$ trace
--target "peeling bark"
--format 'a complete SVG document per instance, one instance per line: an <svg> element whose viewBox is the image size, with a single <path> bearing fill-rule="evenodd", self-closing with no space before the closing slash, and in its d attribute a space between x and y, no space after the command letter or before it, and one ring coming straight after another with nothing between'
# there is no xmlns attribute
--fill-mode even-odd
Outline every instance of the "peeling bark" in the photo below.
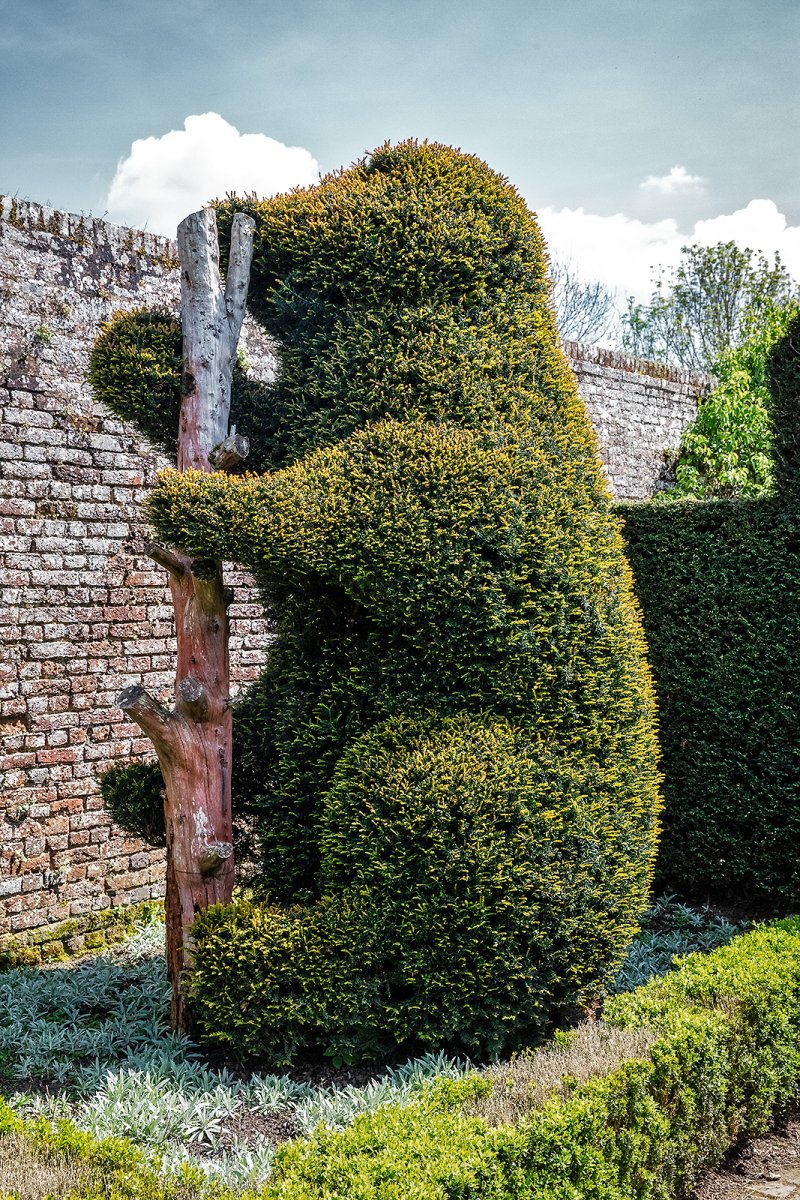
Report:
<svg viewBox="0 0 800 1200"><path fill-rule="evenodd" d="M172 989L172 1027L186 1030L188 1015L181 985L184 972L192 966L189 928L197 913L212 903L230 903L234 879L231 801L232 722L230 698L227 608L232 594L223 584L221 562L193 560L183 552L150 544L146 552L168 571L178 639L174 710L168 711L138 685L124 690L118 703L153 742L165 782L167 854L167 960ZM220 466L232 465L247 453L247 439L228 431L232 371L244 312L252 253L254 221L242 213L234 216L229 269L224 289L220 277L216 218L212 208L188 216L177 229L181 268L181 313L183 332L183 390L178 440L178 469L213 470L212 453Z"/></svg>

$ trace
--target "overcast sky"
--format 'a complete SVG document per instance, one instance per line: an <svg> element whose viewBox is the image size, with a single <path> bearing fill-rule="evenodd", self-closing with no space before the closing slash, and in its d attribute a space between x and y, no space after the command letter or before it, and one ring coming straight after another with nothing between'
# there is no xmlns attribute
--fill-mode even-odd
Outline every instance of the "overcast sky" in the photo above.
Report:
<svg viewBox="0 0 800 1200"><path fill-rule="evenodd" d="M227 189L281 190L351 161L384 140L413 136L443 141L478 154L511 179L538 213L554 251L575 260L584 273L644 297L654 265L674 262L684 241L732 238L772 253L777 248L800 279L800 0L226 0L0 0L0 191L172 234L180 216Z"/></svg>

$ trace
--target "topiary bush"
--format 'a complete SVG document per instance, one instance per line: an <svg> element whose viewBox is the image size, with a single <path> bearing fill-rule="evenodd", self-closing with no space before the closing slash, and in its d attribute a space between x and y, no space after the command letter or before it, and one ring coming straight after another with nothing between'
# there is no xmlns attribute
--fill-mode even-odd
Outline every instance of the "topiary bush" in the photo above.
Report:
<svg viewBox="0 0 800 1200"><path fill-rule="evenodd" d="M446 147L409 142L379 150L316 187L266 201L232 199L218 209L224 232L235 209L247 209L257 222L250 308L280 345L280 371L264 395L272 430L266 475L237 476L164 473L148 508L159 537L196 555L237 560L254 572L275 631L266 672L239 709L237 805L247 807L257 832L261 905L209 910L196 923L191 998L207 1039L283 1061L313 1047L349 1060L441 1045L492 1055L541 1034L562 1012L595 996L615 972L648 894L655 844L659 787L652 697L637 606L589 421L560 348L550 305L546 254L536 222L512 187L478 160Z"/></svg>
<svg viewBox="0 0 800 1200"><path fill-rule="evenodd" d="M99 786L104 804L116 824L125 831L153 846L162 847L166 845L166 835L164 809L165 793L163 778L158 763L136 762L120 766L113 766L100 775Z"/></svg>

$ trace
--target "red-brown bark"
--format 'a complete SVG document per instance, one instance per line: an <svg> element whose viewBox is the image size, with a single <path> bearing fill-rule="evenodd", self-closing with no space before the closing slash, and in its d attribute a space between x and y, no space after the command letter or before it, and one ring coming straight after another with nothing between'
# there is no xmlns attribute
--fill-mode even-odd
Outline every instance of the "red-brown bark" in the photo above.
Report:
<svg viewBox="0 0 800 1200"><path fill-rule="evenodd" d="M184 1030L189 1023L182 978L192 962L189 928L197 913L210 904L230 902L234 879L231 798L232 722L230 700L227 599L220 562L194 560L180 551L150 545L150 556L169 571L177 640L175 707L168 711L139 687L126 688L118 702L150 738L158 757L166 788L167 886L166 893L167 961L172 987L172 1027ZM178 440L178 468L208 471L240 461L247 453L247 439L228 434L231 376L244 310L252 249L253 221L239 213L234 219L228 276L224 290L219 277L216 223L213 210L204 210L182 221L178 234L182 279L183 391Z"/></svg>

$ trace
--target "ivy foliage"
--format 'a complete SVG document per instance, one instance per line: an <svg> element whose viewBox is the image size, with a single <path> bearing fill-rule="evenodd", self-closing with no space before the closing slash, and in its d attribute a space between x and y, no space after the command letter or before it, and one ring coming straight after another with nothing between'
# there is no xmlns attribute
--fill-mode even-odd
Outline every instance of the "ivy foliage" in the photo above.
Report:
<svg viewBox="0 0 800 1200"><path fill-rule="evenodd" d="M596 995L615 972L646 900L655 847L658 791L653 705L638 611L589 422L560 348L550 301L546 254L536 222L515 190L478 160L446 147L409 142L388 146L310 189L265 201L232 199L218 210L224 235L234 210L248 210L257 222L249 306L280 346L280 372L264 394L272 432L266 473L243 476L165 472L148 504L158 537L195 555L234 559L254 572L275 631L266 672L238 710L236 804L253 826L259 859L255 888L264 903L212 910L198 919L192 997L206 1037L283 1062L314 1048L349 1061L435 1046L490 1054L537 1037L570 1006Z"/></svg>

